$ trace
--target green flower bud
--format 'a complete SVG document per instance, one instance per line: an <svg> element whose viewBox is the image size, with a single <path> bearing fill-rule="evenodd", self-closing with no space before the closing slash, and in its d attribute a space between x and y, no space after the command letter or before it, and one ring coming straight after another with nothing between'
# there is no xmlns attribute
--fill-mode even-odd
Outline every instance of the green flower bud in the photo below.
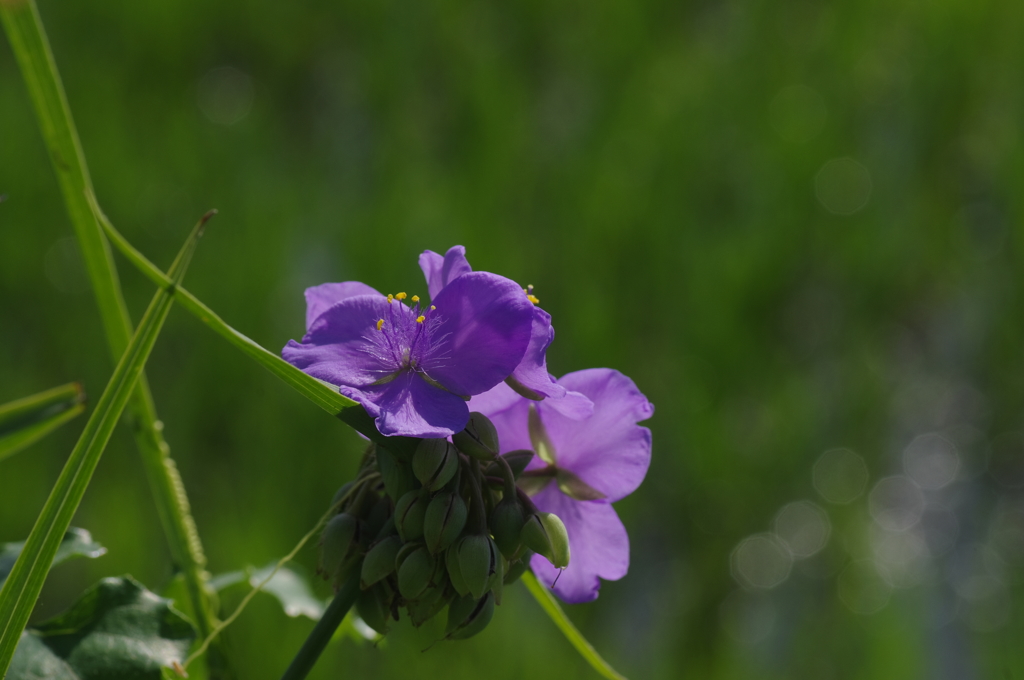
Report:
<svg viewBox="0 0 1024 680"><path fill-rule="evenodd" d="M404 494L413 489L415 485L411 468L409 464L400 462L389 450L377 446L377 464L387 494L394 500L401 498Z"/></svg>
<svg viewBox="0 0 1024 680"><path fill-rule="evenodd" d="M351 497L346 499L354 483L350 481L340 487L333 497L331 502L330 507L335 509L336 512L341 512L341 502L344 498L347 502L351 502Z"/></svg>
<svg viewBox="0 0 1024 680"><path fill-rule="evenodd" d="M510 563L504 575L503 582L506 585L513 583L523 575L529 566L530 558L533 553L530 551L525 551L518 559Z"/></svg>
<svg viewBox="0 0 1024 680"><path fill-rule="evenodd" d="M353 515L364 519L371 510L380 500L380 496L367 484L363 484L359 491L356 492L347 505L346 511Z"/></svg>
<svg viewBox="0 0 1024 680"><path fill-rule="evenodd" d="M409 600L414 600L421 596L429 587L436 565L436 559L422 546L413 551L402 561L398 571L398 588L401 596Z"/></svg>
<svg viewBox="0 0 1024 680"><path fill-rule="evenodd" d="M376 537L381 533L392 514L392 501L386 496L380 498L370 510L366 517L366 521L368 525L371 536Z"/></svg>
<svg viewBox="0 0 1024 680"><path fill-rule="evenodd" d="M493 461L500 449L497 432L494 426L488 418L479 412L472 412L464 430L455 434L451 439L457 448L464 453L475 458L486 461Z"/></svg>
<svg viewBox="0 0 1024 680"><path fill-rule="evenodd" d="M514 479L518 479L534 456L534 452L530 450L524 449L508 452L501 455L509 467L512 472ZM502 471L499 463L491 463L486 469L486 476L498 477L502 476Z"/></svg>
<svg viewBox="0 0 1024 680"><path fill-rule="evenodd" d="M459 567L463 580L473 597L479 599L486 593L493 583L493 577L499 569L500 557L496 545L489 537L477 534L464 536L456 545Z"/></svg>
<svg viewBox="0 0 1024 680"><path fill-rule="evenodd" d="M569 565L570 551L567 533L564 525L560 519L552 513L536 513L528 518L521 532L522 543L535 552L545 557L557 568L563 568Z"/></svg>
<svg viewBox="0 0 1024 680"><path fill-rule="evenodd" d="M394 572L397 553L403 543L398 536L392 535L379 541L369 550L364 559L361 571L361 588L365 590Z"/></svg>
<svg viewBox="0 0 1024 680"><path fill-rule="evenodd" d="M402 564L409 555L416 550L422 548L423 544L420 542L409 542L403 544L396 553L395 566L396 571L401 568Z"/></svg>
<svg viewBox="0 0 1024 680"><path fill-rule="evenodd" d="M427 500L418 489L407 493L397 502L394 515L396 527L400 536L406 541L416 540L423 536L424 519L427 506Z"/></svg>
<svg viewBox="0 0 1024 680"><path fill-rule="evenodd" d="M466 523L467 517L467 507L462 498L457 494L449 492L439 494L432 499L426 509L424 521L424 537L428 550L434 554L448 547L461 533Z"/></svg>
<svg viewBox="0 0 1024 680"><path fill-rule="evenodd" d="M502 605L504 581L504 576L508 567L508 562L499 552L498 556L496 572L492 578L491 585L491 591L494 595L496 605Z"/></svg>
<svg viewBox="0 0 1024 680"><path fill-rule="evenodd" d="M320 570L327 579L334 576L349 553L358 533L359 523L358 519L347 513L342 513L335 516L326 524L322 533L321 548L321 563Z"/></svg>
<svg viewBox="0 0 1024 680"><path fill-rule="evenodd" d="M503 555L511 560L520 547L520 537L523 526L526 520L524 508L517 498L513 496L504 498L494 507L489 519L489 527L495 542Z"/></svg>
<svg viewBox="0 0 1024 680"><path fill-rule="evenodd" d="M446 553L446 566L449 578L453 588L461 597L469 594L469 589L464 580L458 557L457 545L450 546Z"/></svg>
<svg viewBox="0 0 1024 680"><path fill-rule="evenodd" d="M424 439L416 449L412 459L412 470L415 476L425 488L432 492L439 490L454 476L458 468L458 457L456 449L445 439Z"/></svg>
<svg viewBox="0 0 1024 680"><path fill-rule="evenodd" d="M383 583L359 594L356 601L356 611L366 624L382 636L389 631L387 624L391 614L389 606L390 597L387 589Z"/></svg>
<svg viewBox="0 0 1024 680"><path fill-rule="evenodd" d="M413 626L418 627L438 614L452 599L452 594L444 585L429 587L418 599L407 603L407 609Z"/></svg>
<svg viewBox="0 0 1024 680"><path fill-rule="evenodd" d="M483 598L477 599L467 595L453 600L449 607L446 635L447 639L466 639L482 631L488 624L493 616L494 610L494 596L489 593Z"/></svg>

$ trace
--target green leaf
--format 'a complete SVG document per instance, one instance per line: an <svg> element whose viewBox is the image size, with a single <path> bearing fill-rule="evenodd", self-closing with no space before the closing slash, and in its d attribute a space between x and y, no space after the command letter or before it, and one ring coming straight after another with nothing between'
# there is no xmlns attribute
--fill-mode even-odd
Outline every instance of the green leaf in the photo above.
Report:
<svg viewBox="0 0 1024 680"><path fill-rule="evenodd" d="M193 600L189 592L189 585L183 572L179 570L158 594L172 602L172 606L198 629L200 621L193 606ZM210 680L211 676L210 662L211 656L193 660L187 667L187 673L190 680ZM163 669L168 680L180 680L181 676L176 671L169 669ZM194 648L197 643L193 643Z"/></svg>
<svg viewBox="0 0 1024 680"><path fill-rule="evenodd" d="M325 604L315 597L305 576L295 569L283 566L261 587L263 591L275 597L281 605L286 615L290 617L305 616L315 621L321 617L325 608ZM247 583L254 588L258 587L274 570L277 565L276 561L260 569L249 568L215 576L209 580L208 585L218 592L236 584Z"/></svg>
<svg viewBox="0 0 1024 680"><path fill-rule="evenodd" d="M264 591L274 596L281 604L287 616L292 617L305 616L313 620L319 620L326 606L313 595L312 591L306 579L295 570L287 567L281 567L263 587ZM250 585L256 588L274 569L277 563L271 563L263 568L255 571L249 578Z"/></svg>
<svg viewBox="0 0 1024 680"><path fill-rule="evenodd" d="M239 570L213 576L208 580L207 585L217 592L219 592L234 585L245 582L248 576L247 571L243 570Z"/></svg>
<svg viewBox="0 0 1024 680"><path fill-rule="evenodd" d="M90 589L66 612L22 634L6 680L112 680L160 680L162 669L182 662L195 636L194 628L186 618L172 608L171 601L155 595L130 577L105 579Z"/></svg>
<svg viewBox="0 0 1024 680"><path fill-rule="evenodd" d="M70 527L66 532L53 559L53 566L77 557L97 558L107 553L106 548L93 540L91 534L87 530L74 527ZM24 546L25 542L11 542L0 545L0 584L5 580Z"/></svg>
<svg viewBox="0 0 1024 680"><path fill-rule="evenodd" d="M85 396L79 383L71 383L5 404L0 406L0 460L20 451L83 412L85 408Z"/></svg>
<svg viewBox="0 0 1024 680"><path fill-rule="evenodd" d="M527 570L521 577L523 582L529 591L570 642L586 661L602 676L611 680L627 680L616 671L602 658L568 618L551 592L540 583L531 571Z"/></svg>
<svg viewBox="0 0 1024 680"><path fill-rule="evenodd" d="M354 611L350 610L332 637L332 642L338 642L345 639L350 639L356 643L361 644L369 642L374 643L379 648L384 648L387 644L386 638L366 624Z"/></svg>
<svg viewBox="0 0 1024 680"><path fill-rule="evenodd" d="M116 364L127 348L133 333L133 325L123 298L111 251L87 198L92 196L92 185L86 161L58 71L34 0L0 0L0 16L35 110L37 120L77 238L99 309L111 357ZM165 440L145 374L141 373L127 407L134 424L134 436L173 559L183 570L193 608L197 611L201 633L212 629L216 622L204 590L205 558L190 510L188 499Z"/></svg>
<svg viewBox="0 0 1024 680"><path fill-rule="evenodd" d="M37 600L47 573L114 428L120 417L163 325L172 303L174 287L156 293L125 353L122 357L45 504L28 539L9 576L0 589L0 678L8 668L22 631ZM182 279L205 224L205 219L196 225L171 267L172 280L176 283Z"/></svg>

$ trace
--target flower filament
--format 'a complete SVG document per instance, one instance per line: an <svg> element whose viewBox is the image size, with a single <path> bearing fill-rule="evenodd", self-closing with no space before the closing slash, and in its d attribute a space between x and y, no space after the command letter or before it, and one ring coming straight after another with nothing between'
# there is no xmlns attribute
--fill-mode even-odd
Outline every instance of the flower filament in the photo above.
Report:
<svg viewBox="0 0 1024 680"><path fill-rule="evenodd" d="M444 341L448 334L436 338L441 318L432 313L436 307L420 311L419 296L412 296L413 306L409 306L403 301L409 296L404 292L386 296L389 306L384 318L378 319L374 325L377 332L364 337L369 343L363 350L375 358L380 366L379 373L384 375L373 384L384 384L393 380L403 371L414 371L431 384L438 385L427 374L428 369L440 368L447 357ZM395 300L402 304L395 305Z"/></svg>

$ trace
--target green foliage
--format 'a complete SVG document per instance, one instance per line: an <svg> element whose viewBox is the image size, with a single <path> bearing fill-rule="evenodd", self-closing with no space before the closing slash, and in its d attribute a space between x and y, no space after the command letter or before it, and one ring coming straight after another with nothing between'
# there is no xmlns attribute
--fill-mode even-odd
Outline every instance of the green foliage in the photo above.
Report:
<svg viewBox="0 0 1024 680"><path fill-rule="evenodd" d="M25 448L83 412L85 408L85 396L79 383L71 383L5 404L0 406L0 460Z"/></svg>
<svg viewBox="0 0 1024 680"><path fill-rule="evenodd" d="M91 534L85 529L70 527L66 532L54 556L52 566L77 557L96 558L106 554L106 548L93 540ZM6 578L24 547L25 542L12 542L10 543L0 544L0 586Z"/></svg>
<svg viewBox="0 0 1024 680"><path fill-rule="evenodd" d="M90 175L60 77L34 0L0 3L0 16L35 108L36 118L56 174L99 309L107 340L107 352L117 363L129 347L133 329L109 247L96 220L91 199L93 191ZM128 412L135 422L135 439L171 552L176 562L182 566L192 607L196 612L200 631L208 631L213 617L205 597L203 583L205 560L185 491L163 435L145 374L140 373L127 405ZM0 668L4 656L0 650Z"/></svg>
<svg viewBox="0 0 1024 680"><path fill-rule="evenodd" d="M132 578L106 578L90 589L66 612L23 633L7 676L8 680L30 680L34 678L53 680L160 680L163 669L182 663L195 636L193 625L172 607L171 601L158 597Z"/></svg>
<svg viewBox="0 0 1024 680"><path fill-rule="evenodd" d="M929 405L963 385L981 396L981 420L949 410L976 440L959 448L963 461L999 460L998 437L1020 430L1024 406L1022 201L1024 100L1018 95L1024 7L1021 3L666 1L567 3L311 3L288 9L260 0L64 3L40 0L105 210L128 238L157 263L169 262L179 244L177 228L214 205L228 225L206 241L188 289L272 354L303 331L302 288L326 281L361 280L386 291L424 292L414 258L423 249L465 244L475 266L534 284L558 331L548 360L554 374L605 364L631 375L656 406L652 470L638 494L615 506L630 533L633 561L627 577L604 585L598 602L565 610L604 655L631 678L927 677L935 658L980 677L1020 676L1021 583L1009 578L1010 624L995 631L975 630L963 607L948 626L934 630L939 594L923 586L894 592L888 607L873 615L853 614L839 596L837 576L851 550L866 555L871 525L864 493L848 505L825 505L812 485L813 462L829 447L850 447L864 458L871 482L897 471L907 412L944 427ZM320 515L334 490L351 476L363 443L185 316L173 313L147 369L216 573L283 553ZM63 249L70 231L47 149L33 133L31 102L10 57L0 58L0 193L0 400L74 377L101 387L111 371L94 304L76 289L77 253ZM485 657L495 680L587 677L590 671L537 608L513 587L488 630L470 641L420 652L441 633L396 626L387 652L349 645L329 649L312 676L404 678L412 666L424 677L477 678ZM827 509L833 530L825 551L771 592L746 594L730 575L730 553L746 535L767 530L780 507L805 497ZM151 502L128 443L115 436L80 510L127 548L132 573L153 584L168 571L153 512L128 513L108 498ZM0 532L24 537L70 444L68 427L37 444L39 454L7 459L0 475ZM246 679L286 665L310 624L242 616L227 633ZM962 542L1020 533L986 523L1020 504L992 468L957 484ZM853 156L873 173L870 203L853 216L832 215L816 198L816 174L830 159ZM206 117L208 73L226 65L251 78L249 115L229 125ZM123 266L129 308L139 317L151 290ZM809 110L791 104L794 84L812 88ZM732 608L732 593L751 598L754 608Z"/></svg>
<svg viewBox="0 0 1024 680"><path fill-rule="evenodd" d="M157 292L99 401L52 491L7 579L0 589L0 676L7 670L19 638L39 595L50 567L115 426L132 392L158 336L173 300L173 290ZM170 273L175 282L181 282L193 254L206 219L196 225L171 267Z"/></svg>
<svg viewBox="0 0 1024 680"><path fill-rule="evenodd" d="M262 587L262 591L276 598L287 616L292 617L304 616L315 621L319 619L323 613L325 605L313 593L305 576L298 569L281 566ZM218 575L210 579L209 584L214 590L221 591L236 584L245 583L254 588L260 585L274 570L276 566L275 562L260 569L250 568Z"/></svg>

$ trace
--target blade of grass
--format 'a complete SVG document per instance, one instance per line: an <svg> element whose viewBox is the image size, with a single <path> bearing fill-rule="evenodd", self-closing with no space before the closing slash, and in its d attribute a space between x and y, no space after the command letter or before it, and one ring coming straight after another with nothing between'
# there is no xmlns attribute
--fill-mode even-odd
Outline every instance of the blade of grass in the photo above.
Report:
<svg viewBox="0 0 1024 680"><path fill-rule="evenodd" d="M42 420L28 424L24 427L0 436L0 460L16 453L29 446L76 417L85 411L85 403L77 403L72 407L56 413Z"/></svg>
<svg viewBox="0 0 1024 680"><path fill-rule="evenodd" d="M174 287L158 290L145 313L139 327L118 364L45 504L8 578L0 591L0 678L6 674L22 632L36 602L55 555L77 509L108 441L125 407L159 334L173 301ZM193 230L171 268L171 280L177 285L183 277L207 218L203 218Z"/></svg>
<svg viewBox="0 0 1024 680"><path fill-rule="evenodd" d="M59 412L78 404L84 400L84 393L79 383L70 383L0 405L0 435L4 435L29 423L48 417L55 412Z"/></svg>
<svg viewBox="0 0 1024 680"><path fill-rule="evenodd" d="M25 448L83 412L85 408L84 401L85 397L80 384L71 383L27 397L0 406L0 460Z"/></svg>
<svg viewBox="0 0 1024 680"><path fill-rule="evenodd" d="M108 244L92 213L85 195L93 192L89 172L57 68L34 0L0 0L0 15L35 109L38 122L59 183L97 301L112 359L116 364L128 345L133 326L122 296L120 284ZM146 376L142 373L128 405L127 413L173 560L183 573L201 636L208 634L216 622L205 585L205 557L182 481L163 435L163 424L158 418ZM215 648L216 656L210 663L218 678L232 677L221 652Z"/></svg>
<svg viewBox="0 0 1024 680"><path fill-rule="evenodd" d="M201 322L331 415L339 418L364 435L377 443L393 449L409 443L402 438L393 437L385 438L377 430L372 419L358 403L340 394L337 388L312 377L290 364L229 325L211 309L184 288L179 287L176 292L178 304L198 318ZM112 244L119 251L144 275L160 287L165 288L171 285L170 279L118 232L96 203L91 193L87 197L98 221Z"/></svg>
<svg viewBox="0 0 1024 680"><path fill-rule="evenodd" d="M600 675L611 680L626 680L626 678L613 669L596 651L569 619L551 592L538 581L532 572L528 570L522 575L522 580L531 594L579 653Z"/></svg>

